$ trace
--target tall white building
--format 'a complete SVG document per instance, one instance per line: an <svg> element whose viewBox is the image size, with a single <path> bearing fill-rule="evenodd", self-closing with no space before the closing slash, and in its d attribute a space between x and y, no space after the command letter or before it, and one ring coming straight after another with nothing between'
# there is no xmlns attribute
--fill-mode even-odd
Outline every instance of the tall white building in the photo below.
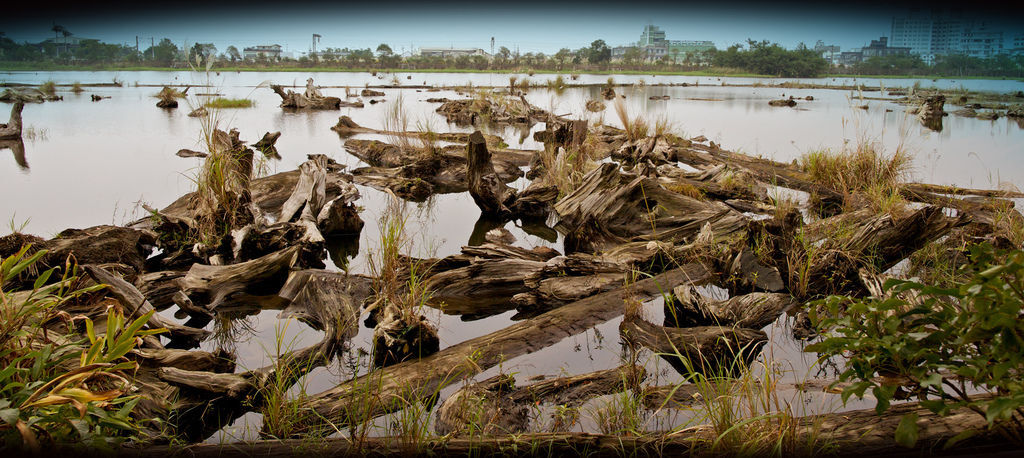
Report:
<svg viewBox="0 0 1024 458"><path fill-rule="evenodd" d="M1003 32L992 28L985 21L968 19L962 10L934 9L929 10L917 8L911 9L907 15L893 17L889 46L910 48L912 54L921 56L922 60L929 64L933 64L936 56L952 54L964 54L974 57L988 58L1004 52Z"/></svg>

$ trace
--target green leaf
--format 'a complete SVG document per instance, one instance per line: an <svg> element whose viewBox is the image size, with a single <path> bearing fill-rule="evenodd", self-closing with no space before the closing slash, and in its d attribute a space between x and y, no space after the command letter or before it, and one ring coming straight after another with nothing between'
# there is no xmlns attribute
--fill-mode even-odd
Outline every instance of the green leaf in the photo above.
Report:
<svg viewBox="0 0 1024 458"><path fill-rule="evenodd" d="M7 408L0 410L0 420L2 420L9 425L15 425L19 421L20 417L20 410L17 408Z"/></svg>
<svg viewBox="0 0 1024 458"><path fill-rule="evenodd" d="M938 373L934 373L924 378L920 382L921 387L937 386L941 386L943 377Z"/></svg>
<svg viewBox="0 0 1024 458"><path fill-rule="evenodd" d="M917 424L918 416L916 413L909 413L902 417L895 431L895 439L897 443L904 447L911 448L915 445L918 439L918 428Z"/></svg>
<svg viewBox="0 0 1024 458"><path fill-rule="evenodd" d="M944 450L949 449L953 447L957 444L976 435L978 431L970 430L965 430L946 441L943 447Z"/></svg>
<svg viewBox="0 0 1024 458"><path fill-rule="evenodd" d="M991 426L996 420L1006 419L1010 417L1014 410L1020 406L1020 403L1012 399L1000 397L992 400L988 405L986 412L986 419Z"/></svg>

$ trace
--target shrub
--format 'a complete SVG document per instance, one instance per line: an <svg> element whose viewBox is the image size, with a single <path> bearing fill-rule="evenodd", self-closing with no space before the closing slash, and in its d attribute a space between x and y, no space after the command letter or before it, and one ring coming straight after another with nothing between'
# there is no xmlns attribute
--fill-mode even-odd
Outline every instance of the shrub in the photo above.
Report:
<svg viewBox="0 0 1024 458"><path fill-rule="evenodd" d="M807 348L826 357L843 356L848 359L838 380L854 382L843 390L844 403L852 394L862 398L869 389L877 400L876 409L880 414L887 410L892 400L916 397L922 406L942 416L963 406L983 416L989 425L1014 442L1024 445L1024 381L1024 319L1024 250L1000 252L985 243L971 248L970 261L961 268L967 281L955 287L941 288L911 281L889 280L884 285L885 297L864 299L833 296L817 303L821 310L812 309L811 319L821 330L825 339ZM905 417L896 433L898 442L910 446L917 440L915 419ZM972 433L966 432L950 440L954 442Z"/></svg>

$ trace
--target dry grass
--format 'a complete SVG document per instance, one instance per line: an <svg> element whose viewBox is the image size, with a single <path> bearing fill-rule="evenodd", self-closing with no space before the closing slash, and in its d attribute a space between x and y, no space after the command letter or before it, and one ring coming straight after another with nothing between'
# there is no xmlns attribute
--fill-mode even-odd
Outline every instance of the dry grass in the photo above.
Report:
<svg viewBox="0 0 1024 458"><path fill-rule="evenodd" d="M800 157L799 164L809 175L811 180L842 194L860 194L866 196L878 211L888 212L900 206L902 201L899 196L899 187L909 175L912 167L913 157L901 144L891 155L887 155L876 142L860 141L852 149L846 148L839 151L824 150L812 151Z"/></svg>
<svg viewBox="0 0 1024 458"><path fill-rule="evenodd" d="M619 97L615 99L614 106L615 112L623 126L629 140L634 141L647 137L649 130L649 126L647 122L642 116L638 116L631 118L629 114L623 98Z"/></svg>

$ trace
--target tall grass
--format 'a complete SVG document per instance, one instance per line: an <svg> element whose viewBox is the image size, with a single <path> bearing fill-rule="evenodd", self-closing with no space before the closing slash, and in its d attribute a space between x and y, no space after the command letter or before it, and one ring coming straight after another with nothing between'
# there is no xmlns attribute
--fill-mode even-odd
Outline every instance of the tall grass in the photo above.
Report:
<svg viewBox="0 0 1024 458"><path fill-rule="evenodd" d="M387 107L385 114L384 121L384 130L390 132L387 135L389 142L397 146L404 152L409 152L413 150L409 137L405 134L409 128L410 120L405 107L404 98L400 90Z"/></svg>
<svg viewBox="0 0 1024 458"><path fill-rule="evenodd" d="M50 80L41 84L38 88L41 92L45 94L50 96L54 96L56 92L56 84L54 81Z"/></svg>
<svg viewBox="0 0 1024 458"><path fill-rule="evenodd" d="M630 141L635 141L647 137L649 129L647 121L641 116L631 117L628 112L624 99L618 96L613 104L616 115L622 124L627 136Z"/></svg>
<svg viewBox="0 0 1024 458"><path fill-rule="evenodd" d="M904 146L902 141L891 154L887 154L877 142L861 139L852 148L846 147L837 151L825 149L808 152L799 158L798 163L813 181L844 195L859 194L866 197L879 212L890 212L902 206L902 200L899 193L899 187L909 176L912 169L914 157Z"/></svg>

